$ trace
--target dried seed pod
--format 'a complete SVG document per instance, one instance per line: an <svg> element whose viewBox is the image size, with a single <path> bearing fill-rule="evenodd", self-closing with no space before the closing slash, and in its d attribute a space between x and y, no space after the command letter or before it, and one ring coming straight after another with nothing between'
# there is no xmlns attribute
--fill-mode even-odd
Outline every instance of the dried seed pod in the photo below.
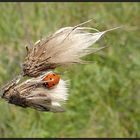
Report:
<svg viewBox="0 0 140 140"><path fill-rule="evenodd" d="M3 88L3 95L0 97L8 101L9 103L17 105L23 107L29 107L33 108L37 110L44 111L57 112L61 112L65 111L63 107L62 107L68 97L67 88L67 82L61 79L60 78L59 84L55 85L53 88L49 89L44 86L44 83L48 81L43 81L44 77L48 74L53 73L50 71L36 78L31 78L22 82L21 83L19 77L13 80L7 85Z"/></svg>
<svg viewBox="0 0 140 140"><path fill-rule="evenodd" d="M82 57L89 54L94 53L104 48L105 47L97 48L90 48L91 44L92 45L101 38L101 36L110 30L103 31L101 32L96 29L92 28L84 27L79 27L82 25L90 21L85 22L74 27L68 27L62 28L47 38L45 39L39 40L35 43L33 47L27 49L27 55L23 64L23 75L27 75L32 77L36 77L40 75L42 72L47 70L56 68L58 66L63 66L75 63L83 63L86 61L82 61L81 58ZM92 33L93 30L97 32ZM112 30L116 29L115 27L114 29L110 29Z"/></svg>

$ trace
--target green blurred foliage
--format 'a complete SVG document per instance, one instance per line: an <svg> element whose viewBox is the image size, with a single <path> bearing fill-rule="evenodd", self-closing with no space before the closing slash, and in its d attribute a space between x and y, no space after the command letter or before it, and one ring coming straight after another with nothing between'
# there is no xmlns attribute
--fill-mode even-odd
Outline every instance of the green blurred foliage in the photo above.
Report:
<svg viewBox="0 0 140 140"><path fill-rule="evenodd" d="M106 45L107 49L95 54L83 58L94 62L86 65L74 65L63 75L70 80L69 100L66 105L67 111L64 113L45 113L36 111L32 109L25 109L17 106L11 105L2 100L0 102L0 122L0 137L140 137L140 27L140 3L121 3L117 2L109 3L94 3L90 2L86 3L60 3L62 2L54 3L1 3L0 8L1 12L0 17L0 86L2 86L20 73L21 65L26 54L25 47L29 39L26 33L27 30L31 40L29 41L34 42L43 37L47 36L62 27L69 26L73 26L88 20L92 18L94 20L87 26L103 30L122 25L126 27L108 33L99 41L94 46L101 46Z"/></svg>

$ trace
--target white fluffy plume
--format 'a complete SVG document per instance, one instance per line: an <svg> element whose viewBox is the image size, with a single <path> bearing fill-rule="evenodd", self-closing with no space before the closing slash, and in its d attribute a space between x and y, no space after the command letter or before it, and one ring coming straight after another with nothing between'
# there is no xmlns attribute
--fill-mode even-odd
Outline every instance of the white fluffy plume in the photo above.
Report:
<svg viewBox="0 0 140 140"><path fill-rule="evenodd" d="M97 48L91 47L92 45L98 41L101 37L103 35L107 32L115 29L120 28L119 27L103 31L98 31L97 29L86 27L80 27L84 24L91 21L88 21L73 27L68 27L62 28L57 31L46 39L42 39L37 41L34 45L29 51L27 57L27 61L25 61L23 69L24 69L25 74L32 76L36 75L41 71L46 70L50 68L53 63L54 66L61 65L67 65L75 63L82 63L81 57L82 57L100 50L104 48L105 47Z"/></svg>
<svg viewBox="0 0 140 140"><path fill-rule="evenodd" d="M84 23L81 24L74 27L68 27L62 28L55 32L45 45L46 45L45 50L46 53L43 55L46 55L46 57L50 58L49 61L51 63L65 64L81 62L80 58L88 54L93 53L105 47L97 48L93 48L89 47L91 46L100 39L102 35L109 31L116 29L117 28L109 29L111 30L101 31L101 32L96 29L92 28L84 27L79 27L83 24L86 24ZM91 31L97 31L93 33Z"/></svg>
<svg viewBox="0 0 140 140"><path fill-rule="evenodd" d="M3 89L3 93L1 97L10 103L13 104L24 107L30 107L40 111L60 112L64 112L65 110L63 105L68 99L68 80L63 80L61 77L58 84L53 86L54 87L48 88L43 84L50 81L43 81L43 80L49 73L53 73L53 74L55 73L51 71L47 71L49 72L45 73L38 77L34 78L30 78L26 80L22 79L21 75L19 76L18 76L6 85Z"/></svg>

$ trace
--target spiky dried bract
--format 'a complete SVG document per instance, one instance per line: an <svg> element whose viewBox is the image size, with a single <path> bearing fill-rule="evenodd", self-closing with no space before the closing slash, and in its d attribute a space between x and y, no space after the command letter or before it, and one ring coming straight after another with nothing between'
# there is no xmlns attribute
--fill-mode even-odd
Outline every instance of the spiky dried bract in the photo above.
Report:
<svg viewBox="0 0 140 140"><path fill-rule="evenodd" d="M44 111L57 112L61 112L65 111L63 107L63 105L68 98L68 82L61 79L59 82L59 84L54 86L52 89L47 89L44 85L42 80L46 74L45 72L45 74L40 76L36 78L31 78L22 82L20 82L18 78L14 80L4 87L3 92L4 90L2 97L10 103L13 104L23 107L29 107L33 108L37 110ZM49 71L47 74L50 73Z"/></svg>
<svg viewBox="0 0 140 140"><path fill-rule="evenodd" d="M46 71L46 70L55 68L58 66L63 66L75 63L82 63L81 57L82 57L95 52L104 48L105 47L99 48L91 48L90 46L100 39L102 35L109 31L109 30L101 32L96 29L92 28L84 27L79 27L83 24L81 24L74 27L68 27L62 28L57 31L46 39L38 40L34 45L32 48L27 49L28 51L27 56L24 63L23 64L23 71L24 75L32 76L35 77L41 74L42 71ZM94 33L90 31L95 31Z"/></svg>

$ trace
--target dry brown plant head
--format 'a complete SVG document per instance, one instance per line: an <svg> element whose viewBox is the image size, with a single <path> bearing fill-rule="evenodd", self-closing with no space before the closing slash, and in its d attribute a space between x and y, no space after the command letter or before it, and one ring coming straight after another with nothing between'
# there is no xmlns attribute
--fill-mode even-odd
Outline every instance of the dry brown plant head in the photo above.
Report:
<svg viewBox="0 0 140 140"><path fill-rule="evenodd" d="M49 70L52 70L59 66L68 66L72 64L79 63L84 64L88 63L80 58L89 54L94 53L101 50L106 47L94 48L90 47L95 43L107 32L116 29L116 28L111 29L103 31L98 31L97 29L86 27L80 27L90 21L88 21L73 27L68 27L62 28L57 31L48 37L37 41L32 47L26 47L27 55L23 63L22 68L21 74L16 77L15 79L10 82L3 88L3 92L1 97L10 103L26 108L29 107L42 111L61 112L65 111L63 105L68 98L68 82L61 78L59 84L55 85L52 89L48 89L48 88L44 86L44 82L47 82L42 80L48 73L53 73ZM23 78L29 76L27 80Z"/></svg>

